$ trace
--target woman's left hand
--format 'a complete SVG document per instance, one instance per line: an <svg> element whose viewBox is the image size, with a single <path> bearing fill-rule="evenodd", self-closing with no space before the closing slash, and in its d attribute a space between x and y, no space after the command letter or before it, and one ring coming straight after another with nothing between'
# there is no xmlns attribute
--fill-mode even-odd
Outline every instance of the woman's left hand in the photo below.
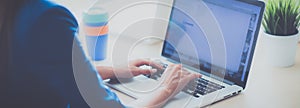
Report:
<svg viewBox="0 0 300 108"><path fill-rule="evenodd" d="M97 69L99 73L103 79L116 78L131 78L135 76L141 75L141 74L145 75L152 74L158 71L156 70L159 69L163 69L163 67L158 63L149 59L135 59L137 60L128 61L130 62L126 65L122 65L117 67L107 67L101 66L97 67ZM142 66L145 65L153 67L152 69L143 69L139 67Z"/></svg>
<svg viewBox="0 0 300 108"><path fill-rule="evenodd" d="M159 64L149 59L138 59L130 61L129 61L128 65L117 67L114 68L113 71L114 72L116 77L119 78L131 78L135 76L142 75L140 74L147 75L152 74L158 71L156 70L158 69L162 69L163 67ZM154 68L144 69L140 68L140 66L142 66L145 65L153 67Z"/></svg>

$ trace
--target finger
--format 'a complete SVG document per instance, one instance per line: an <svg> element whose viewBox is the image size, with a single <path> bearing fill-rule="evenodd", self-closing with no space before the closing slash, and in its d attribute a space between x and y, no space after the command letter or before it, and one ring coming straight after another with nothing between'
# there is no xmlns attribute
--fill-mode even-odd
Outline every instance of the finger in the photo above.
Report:
<svg viewBox="0 0 300 108"><path fill-rule="evenodd" d="M201 74L195 73L191 74L190 73L187 77L188 80L190 81L196 79L196 78L200 78L201 76Z"/></svg>
<svg viewBox="0 0 300 108"><path fill-rule="evenodd" d="M170 81L171 83L174 78L175 80L178 72L176 71L179 71L175 69L175 66L177 65L171 64L170 64L165 71L164 73L163 71L162 77L159 79L164 82L169 82Z"/></svg>
<svg viewBox="0 0 300 108"><path fill-rule="evenodd" d="M164 75L165 73L169 73L168 74L173 72L174 70L175 65L174 64L170 64L165 70L166 71L162 74Z"/></svg>
<svg viewBox="0 0 300 108"><path fill-rule="evenodd" d="M150 60L148 59L138 59L133 61L133 65L137 66L148 65L150 64Z"/></svg>
<svg viewBox="0 0 300 108"><path fill-rule="evenodd" d="M182 77L182 73L181 70L178 70L176 75L175 78L181 78Z"/></svg>
<svg viewBox="0 0 300 108"><path fill-rule="evenodd" d="M202 76L202 75L198 73L197 72L195 76L198 78L201 78Z"/></svg>
<svg viewBox="0 0 300 108"><path fill-rule="evenodd" d="M153 67L161 70L164 69L163 65L160 63L155 61L151 61L150 59L149 64L149 65Z"/></svg>
<svg viewBox="0 0 300 108"><path fill-rule="evenodd" d="M192 79L195 79L191 76L193 75L190 75L180 78L179 85L183 87L187 85Z"/></svg>
<svg viewBox="0 0 300 108"><path fill-rule="evenodd" d="M175 64L175 69L180 70L182 69L182 65L181 64L177 64L176 66Z"/></svg>
<svg viewBox="0 0 300 108"><path fill-rule="evenodd" d="M163 69L163 67L159 61L155 61L148 59L138 59L140 60L136 60L138 61L136 65L148 65L158 69Z"/></svg>
<svg viewBox="0 0 300 108"><path fill-rule="evenodd" d="M192 73L184 69L181 70L183 76L184 75L188 75Z"/></svg>
<svg viewBox="0 0 300 108"><path fill-rule="evenodd" d="M181 76L182 83L184 84L192 81L193 80L197 78L200 78L202 76L200 74L196 73L190 73L189 71L189 73Z"/></svg>
<svg viewBox="0 0 300 108"><path fill-rule="evenodd" d="M176 65L174 64L171 63L171 65L170 63L168 67L174 67Z"/></svg>
<svg viewBox="0 0 300 108"><path fill-rule="evenodd" d="M183 68L180 70L188 72L188 70L187 70Z"/></svg>
<svg viewBox="0 0 300 108"><path fill-rule="evenodd" d="M137 69L136 71L137 75L143 74L146 75L153 74L157 72L157 69Z"/></svg>

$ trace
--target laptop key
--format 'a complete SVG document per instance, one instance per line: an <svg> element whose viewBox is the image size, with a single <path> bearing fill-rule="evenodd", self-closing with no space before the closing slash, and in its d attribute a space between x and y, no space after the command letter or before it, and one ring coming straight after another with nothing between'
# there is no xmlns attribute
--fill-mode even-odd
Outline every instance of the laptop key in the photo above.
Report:
<svg viewBox="0 0 300 108"><path fill-rule="evenodd" d="M200 98L199 93L194 92L193 95L194 97L199 98L199 96Z"/></svg>
<svg viewBox="0 0 300 108"><path fill-rule="evenodd" d="M195 89L193 94L190 95L193 95L195 97L199 97L199 93L201 95L205 95L210 93L221 89L225 87L223 86L218 84L202 78L200 78L198 79L194 81L193 80L194 85L190 85L193 83L189 83L190 86L187 87L192 87L194 88L189 88L190 90Z"/></svg>

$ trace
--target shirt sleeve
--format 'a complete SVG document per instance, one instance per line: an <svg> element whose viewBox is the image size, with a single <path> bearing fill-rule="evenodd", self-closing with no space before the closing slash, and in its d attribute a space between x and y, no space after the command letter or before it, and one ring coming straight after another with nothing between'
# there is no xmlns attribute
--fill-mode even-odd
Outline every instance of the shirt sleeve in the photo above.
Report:
<svg viewBox="0 0 300 108"><path fill-rule="evenodd" d="M75 19L69 11L62 7L58 6L48 10L40 16L30 31L30 36L28 41L29 52L33 52L29 58L35 58L28 61L28 67L32 67L31 70L36 77L46 86L53 91L62 98L57 100L64 100L68 107L75 108L89 108L87 107L96 108L115 108L124 107L120 102L116 95L106 86L103 83L101 78L95 69L85 55L79 40L77 36L78 27L77 23Z"/></svg>

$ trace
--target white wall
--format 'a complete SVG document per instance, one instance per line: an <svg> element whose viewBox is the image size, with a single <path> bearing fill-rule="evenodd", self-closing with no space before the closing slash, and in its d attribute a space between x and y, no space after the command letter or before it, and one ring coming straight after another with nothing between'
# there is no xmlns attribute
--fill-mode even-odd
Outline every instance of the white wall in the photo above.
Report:
<svg viewBox="0 0 300 108"><path fill-rule="evenodd" d="M166 5L158 5L164 3L168 3L168 4L172 3L172 0L83 0L52 0L65 6L70 9L80 23L82 16L82 12L86 10L94 4L100 6L104 8L109 12L110 18L109 24L110 28L110 33L120 34L129 36L133 37L136 34L151 35L155 35L164 36L165 30L167 26L166 21L158 20L155 18L165 19L163 20L168 20L169 15L169 11L171 8ZM126 34L122 31L126 30L129 26L135 28L136 32L126 31Z"/></svg>
<svg viewBox="0 0 300 108"><path fill-rule="evenodd" d="M72 12L77 19L78 20L80 21L81 19L82 12L87 9L89 9L87 8L93 5L91 4L93 4L98 0L51 0L66 7Z"/></svg>

